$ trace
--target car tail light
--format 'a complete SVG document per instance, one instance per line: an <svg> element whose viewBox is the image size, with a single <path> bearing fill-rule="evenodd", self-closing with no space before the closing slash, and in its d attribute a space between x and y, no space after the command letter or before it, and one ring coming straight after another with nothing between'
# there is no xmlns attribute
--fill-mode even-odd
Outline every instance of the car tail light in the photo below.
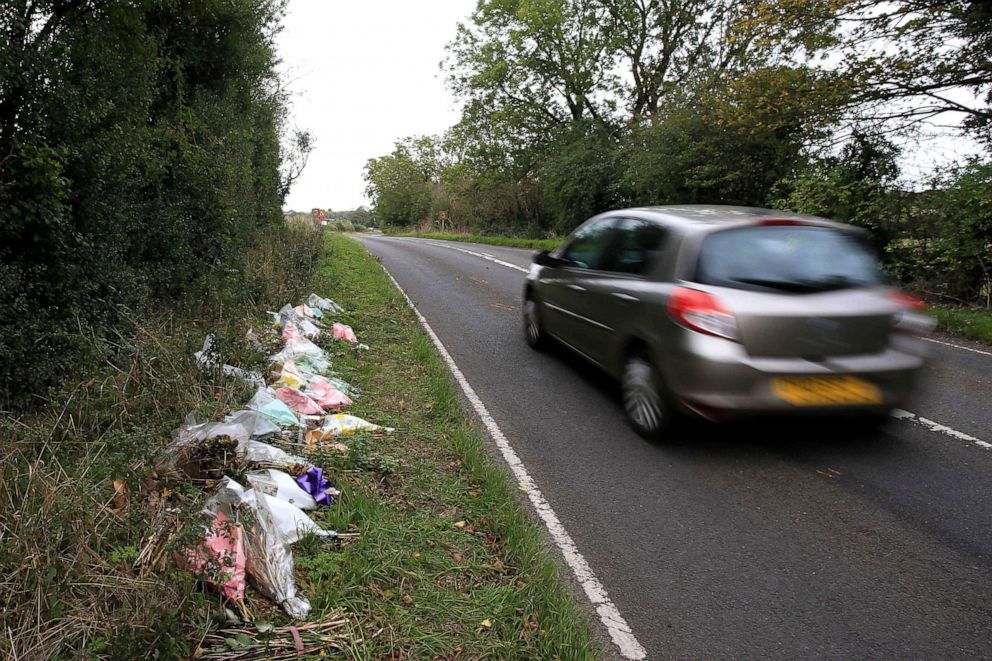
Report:
<svg viewBox="0 0 992 661"><path fill-rule="evenodd" d="M676 322L692 330L736 341L737 337L737 328L735 316L725 308L716 297L706 292L682 287L673 290L668 306L669 313Z"/></svg>
<svg viewBox="0 0 992 661"><path fill-rule="evenodd" d="M925 303L916 296L896 290L890 290L888 298L905 309L897 312L893 317L893 328L896 332L920 336L929 334L936 328L936 320L923 313L926 308Z"/></svg>
<svg viewBox="0 0 992 661"><path fill-rule="evenodd" d="M903 307L918 311L923 311L927 307L924 301L914 295L896 290L890 290L889 295L889 299Z"/></svg>

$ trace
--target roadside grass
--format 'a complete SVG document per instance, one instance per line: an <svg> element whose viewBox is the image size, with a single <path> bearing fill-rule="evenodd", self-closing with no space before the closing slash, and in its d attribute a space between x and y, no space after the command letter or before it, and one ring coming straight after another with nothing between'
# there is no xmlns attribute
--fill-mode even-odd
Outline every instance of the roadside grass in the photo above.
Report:
<svg viewBox="0 0 992 661"><path fill-rule="evenodd" d="M63 387L36 402L30 411L0 412L0 595L0 658L188 658L210 625L220 599L198 588L190 575L174 571L137 573L132 566L154 521L141 501L150 464L188 413L212 420L247 401L252 392L242 383L197 369L193 355L208 332L214 332L226 361L249 367L263 358L245 340L245 333L262 319L265 311L306 295L320 240L318 232L277 226L233 263L225 264L183 301L170 307L131 317L134 334L92 342L94 354L101 357L102 368L66 376ZM200 490L177 489L193 508Z"/></svg>
<svg viewBox="0 0 992 661"><path fill-rule="evenodd" d="M390 234L392 236L403 237L426 238L462 242L467 242L499 246L543 250L552 250L562 243L560 239L532 239L498 236L491 236L467 234L437 233L407 233Z"/></svg>
<svg viewBox="0 0 992 661"><path fill-rule="evenodd" d="M402 430L390 437L359 436L349 440L349 455L318 453L312 459L331 470L344 494L339 503L314 515L327 527L361 535L340 545L307 538L295 547L298 588L314 604L311 621L349 610L365 641L346 645L340 654L353 659L420 658L583 659L597 656L588 622L559 578L560 567L549 555L540 534L514 499L515 488L492 463L479 432L466 416L443 364L391 282L359 244L338 233L326 233L319 274L312 278L320 234L299 228L276 232L218 273L180 305L131 319L136 334L93 345L104 367L74 376L29 411L0 412L0 588L5 596L0 618L0 658L189 658L207 632L214 630L222 601L183 571L136 572L132 565L155 523L143 503L149 466L188 412L200 419L215 419L245 403L252 391L239 382L197 369L193 357L208 332L214 332L226 363L258 368L265 357L245 339L246 330L258 327L265 311L302 298L311 291L335 297L350 309L344 317L372 348L365 353L325 339L338 372L365 390L353 413ZM176 486L177 496L193 512L203 503L201 490ZM268 603L255 603L256 615L279 620L284 617Z"/></svg>
<svg viewBox="0 0 992 661"><path fill-rule="evenodd" d="M335 371L364 392L349 412L400 431L387 436L360 436L349 439L350 454L310 457L332 467L342 496L336 506L318 514L326 528L359 532L357 540L333 551L306 540L296 550L299 581L317 612L342 606L356 615L367 643L350 652L359 659L497 658L502 659L584 659L599 656L587 616L578 607L559 574L563 569L546 548L542 535L515 498L516 487L489 456L481 433L465 413L449 374L431 342L377 261L354 239L327 232L313 289L347 308L340 320L353 325L360 340L372 348L361 353L339 344L333 354Z"/></svg>
<svg viewBox="0 0 992 661"><path fill-rule="evenodd" d="M937 320L939 330L943 331L986 343L992 344L992 311L986 310L944 306L934 306L929 309L930 314Z"/></svg>

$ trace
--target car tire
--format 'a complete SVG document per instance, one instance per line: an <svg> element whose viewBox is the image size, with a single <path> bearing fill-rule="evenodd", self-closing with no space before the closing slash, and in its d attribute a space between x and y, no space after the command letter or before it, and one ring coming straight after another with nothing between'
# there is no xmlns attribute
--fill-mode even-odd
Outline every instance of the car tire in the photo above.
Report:
<svg viewBox="0 0 992 661"><path fill-rule="evenodd" d="M847 421L847 428L852 431L858 433L873 433L881 430L891 419L891 412L885 412L883 413L875 413L854 417Z"/></svg>
<svg viewBox="0 0 992 661"><path fill-rule="evenodd" d="M621 377L621 396L625 413L632 428L642 437L649 440L659 440L672 425L675 413L663 394L660 376L654 364L642 353L633 353L626 359Z"/></svg>
<svg viewBox="0 0 992 661"><path fill-rule="evenodd" d="M523 312L524 335L527 343L532 349L539 350L546 348L548 341L541 320L540 306L536 298L532 294L528 294L524 301Z"/></svg>

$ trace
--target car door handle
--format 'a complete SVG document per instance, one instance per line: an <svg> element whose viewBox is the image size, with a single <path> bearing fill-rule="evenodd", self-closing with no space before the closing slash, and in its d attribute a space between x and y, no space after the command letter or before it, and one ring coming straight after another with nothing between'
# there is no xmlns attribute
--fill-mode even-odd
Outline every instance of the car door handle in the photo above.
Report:
<svg viewBox="0 0 992 661"><path fill-rule="evenodd" d="M630 302L640 302L638 298L628 294L620 292L613 292L611 295L615 298L623 301Z"/></svg>
<svg viewBox="0 0 992 661"><path fill-rule="evenodd" d="M567 287L572 290L578 292L585 292L586 288L576 284L571 284L567 285Z"/></svg>

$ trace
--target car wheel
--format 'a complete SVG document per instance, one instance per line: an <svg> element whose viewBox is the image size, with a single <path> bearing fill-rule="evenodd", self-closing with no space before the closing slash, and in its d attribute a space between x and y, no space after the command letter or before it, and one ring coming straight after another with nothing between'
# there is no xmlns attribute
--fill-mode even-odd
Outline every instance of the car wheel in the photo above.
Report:
<svg viewBox="0 0 992 661"><path fill-rule="evenodd" d="M673 413L661 393L659 376L655 367L647 358L640 354L633 354L626 360L621 379L621 393L624 409L631 425L636 432L643 437L652 440L658 439L671 424Z"/></svg>
<svg viewBox="0 0 992 661"><path fill-rule="evenodd" d="M524 302L523 316L524 326L524 332L527 343L531 348L539 350L544 348L548 342L541 322L539 305L533 295L529 295Z"/></svg>

